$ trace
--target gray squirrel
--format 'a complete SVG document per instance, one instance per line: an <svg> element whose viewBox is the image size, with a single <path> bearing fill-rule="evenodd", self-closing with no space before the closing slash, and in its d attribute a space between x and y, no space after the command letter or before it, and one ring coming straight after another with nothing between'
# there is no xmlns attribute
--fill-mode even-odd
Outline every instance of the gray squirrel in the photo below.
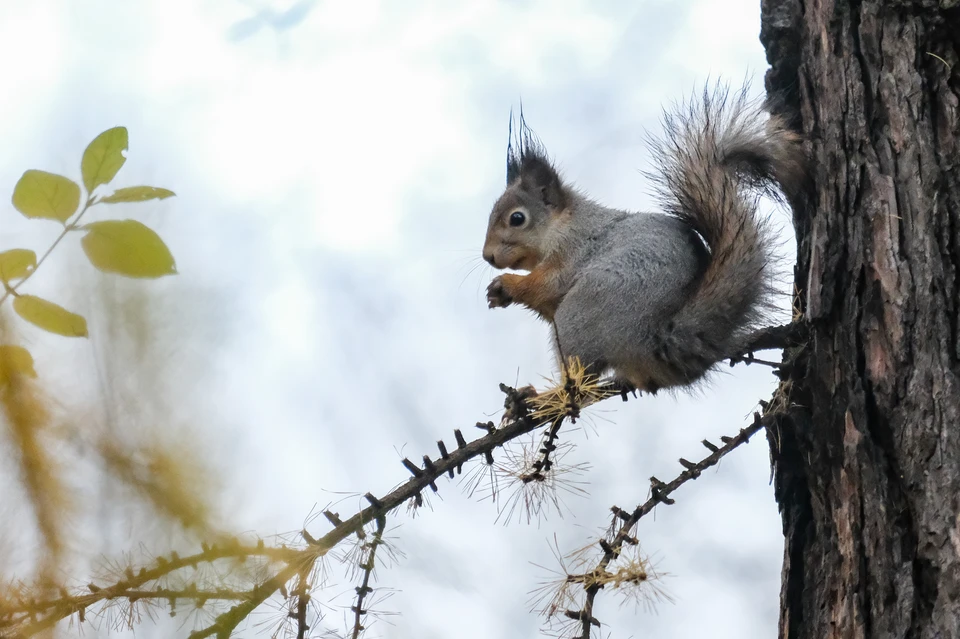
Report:
<svg viewBox="0 0 960 639"><path fill-rule="evenodd" d="M807 165L801 139L782 119L748 99L746 87L734 93L719 85L703 91L702 97L664 113L665 138L652 145L658 170L654 176L663 213L635 213L604 207L562 180L539 141L526 126L521 114L519 135L511 131L507 163L507 188L492 207L482 257L496 268L529 271L527 275L504 274L493 279L486 292L490 308L522 304L553 325L555 345L561 363L575 357L596 376L611 370L624 389L652 392L696 384L720 361L743 351L747 337L767 316L775 289L771 278L771 234L756 210L760 191L784 197L788 202L803 196L807 185Z"/></svg>

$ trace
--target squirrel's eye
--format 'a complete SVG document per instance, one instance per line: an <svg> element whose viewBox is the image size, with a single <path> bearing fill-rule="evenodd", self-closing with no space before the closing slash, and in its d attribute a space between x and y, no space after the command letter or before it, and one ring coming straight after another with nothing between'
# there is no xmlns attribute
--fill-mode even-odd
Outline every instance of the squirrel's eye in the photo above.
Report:
<svg viewBox="0 0 960 639"><path fill-rule="evenodd" d="M523 212L518 211L514 211L510 216L509 221L510 226L515 227L521 226L525 221L526 218Z"/></svg>

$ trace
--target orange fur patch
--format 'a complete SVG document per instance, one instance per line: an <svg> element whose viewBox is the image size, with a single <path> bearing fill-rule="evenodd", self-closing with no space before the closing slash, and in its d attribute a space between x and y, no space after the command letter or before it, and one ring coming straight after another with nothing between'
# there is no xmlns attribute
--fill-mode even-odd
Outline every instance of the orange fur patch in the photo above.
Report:
<svg viewBox="0 0 960 639"><path fill-rule="evenodd" d="M502 285L509 296L515 301L533 310L546 320L552 321L565 292L560 288L556 270L551 264L541 263L527 275L511 274L504 274L501 278Z"/></svg>

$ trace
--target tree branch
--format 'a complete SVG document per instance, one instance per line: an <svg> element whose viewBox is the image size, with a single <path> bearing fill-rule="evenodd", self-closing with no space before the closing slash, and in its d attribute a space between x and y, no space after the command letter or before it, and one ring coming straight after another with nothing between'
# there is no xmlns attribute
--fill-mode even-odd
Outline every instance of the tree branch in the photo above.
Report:
<svg viewBox="0 0 960 639"><path fill-rule="evenodd" d="M273 577L257 587L249 599L236 605L226 612L217 617L215 623L208 627L191 633L188 639L204 639L211 636L216 635L217 639L228 639L237 626L245 619L258 607L298 573L299 567L294 564L290 564L280 571Z"/></svg>
<svg viewBox="0 0 960 639"><path fill-rule="evenodd" d="M366 559L360 566L363 572L362 584L356 588L357 597L356 602L352 609L355 614L354 624L352 634L352 639L358 639L364 629L362 618L367 612L363 607L366 596L374 590L369 584L375 565L377 548L383 543L383 537L386 521L384 517L379 517L377 521L377 528L372 537Z"/></svg>
<svg viewBox="0 0 960 639"><path fill-rule="evenodd" d="M235 543L213 545L201 552L183 558L175 553L169 558L159 557L152 568L142 568L136 573L129 569L124 578L110 586L100 587L92 583L87 586L89 594L73 596L64 596L54 599L25 601L20 606L8 607L4 611L11 615L22 615L26 618L46 615L23 628L20 636L29 636L50 628L60 620L103 601L127 598L131 592L141 588L146 584L186 567L192 567L202 563L209 563L222 559L260 556L289 563L298 557L298 550L269 547L261 543L252 546ZM25 619L12 619L8 626L13 626Z"/></svg>
<svg viewBox="0 0 960 639"><path fill-rule="evenodd" d="M583 583L587 593L585 603L580 611L566 611L567 616L581 622L581 639L590 639L591 626L599 626L599 622L593 615L594 602L597 594L605 582L597 576L606 574L606 567L619 557L624 543L636 544L636 541L630 533L642 517L649 513L660 503L669 505L675 502L668 496L687 482L698 478L704 470L715 465L726 455L749 440L754 434L765 427L767 420L755 412L753 424L743 429L733 438L723 437L723 447L717 447L705 439L703 443L712 453L695 464L681 458L680 462L686 469L668 483L663 483L655 477L650 477L652 497L629 513L615 506L611 510L623 523L611 541L601 540L600 545L604 553L596 568L588 575L569 575L568 579Z"/></svg>
<svg viewBox="0 0 960 639"><path fill-rule="evenodd" d="M756 351L786 348L802 344L806 336L807 326L805 322L794 322L789 324L760 329L754 332L747 338L746 343L741 352L728 358L731 366L741 362L749 364L754 362L777 366L773 363L755 359L753 355Z"/></svg>

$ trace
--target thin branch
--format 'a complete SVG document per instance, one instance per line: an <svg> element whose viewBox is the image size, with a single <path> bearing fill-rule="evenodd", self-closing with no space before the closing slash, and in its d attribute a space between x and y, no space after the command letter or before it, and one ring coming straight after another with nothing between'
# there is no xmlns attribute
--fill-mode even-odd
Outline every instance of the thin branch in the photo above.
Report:
<svg viewBox="0 0 960 639"><path fill-rule="evenodd" d="M217 639L228 639L237 626L265 601L285 585L291 579L297 574L300 568L295 564L290 564L278 572L275 576L258 586L250 599L234 606L229 610L217 617L215 623L205 628L191 633L188 639L202 639L216 635Z"/></svg>
<svg viewBox="0 0 960 639"><path fill-rule="evenodd" d="M165 600L169 601L188 600L196 602L197 607L201 607L208 601L244 601L250 599L253 595L253 591L247 590L237 590L225 588L208 589L198 588L195 583L184 588L174 589L167 588L145 589L133 588L126 590L110 592L109 600L125 599L132 603L142 600ZM54 603L46 602L30 602L14 607L5 608L4 613L10 616L12 621L10 625L15 625L29 616L35 615L38 607L67 606L71 607L80 612L86 609L88 598L82 595L74 596L65 594ZM22 619L12 619L18 615L22 615Z"/></svg>
<svg viewBox="0 0 960 639"><path fill-rule="evenodd" d="M561 419L557 419L551 425L543 437L539 451L540 457L531 464L532 471L521 475L520 478L523 483L527 483L533 481L537 481L541 482L545 481L553 466L554 462L551 458L552 454L557 448L557 442L562 421Z"/></svg>
<svg viewBox="0 0 960 639"><path fill-rule="evenodd" d="M201 602L213 600L238 601L246 600L251 597L252 591L246 590L235 590L220 588L211 590L194 587L188 587L180 589L159 588L154 590L132 589L118 594L116 598L128 599L133 602L143 599L174 600L193 600Z"/></svg>
<svg viewBox="0 0 960 639"><path fill-rule="evenodd" d="M96 196L89 197L84 206L71 223L64 223L63 230L39 259L33 269L28 273L14 286L9 286L4 281L4 286L6 290L4 294L0 299L0 306L11 295L16 295L18 290L40 267L54 250L70 231L75 230L81 218L89 208L99 203Z"/></svg>
<svg viewBox="0 0 960 639"><path fill-rule="evenodd" d="M611 510L623 521L612 541L601 540L600 545L604 553L594 570L588 575L572 575L567 578L586 584L586 601L580 611L568 611L571 618L576 618L581 624L580 639L590 639L591 627L600 625L598 620L593 615L594 602L597 594L603 586L603 580L596 577L605 573L610 563L619 557L624 543L635 544L636 540L632 537L631 532L641 518L650 512L660 503L669 505L675 502L668 496L687 482L698 478L704 470L715 465L725 456L741 445L749 441L754 434L765 427L768 420L755 413L753 423L739 432L734 438L723 437L723 447L718 447L704 440L704 445L713 452L698 462L693 463L681 458L680 462L686 469L668 483L663 483L655 477L651 477L651 497L629 513L615 506Z"/></svg>
<svg viewBox="0 0 960 639"><path fill-rule="evenodd" d="M306 566L300 572L298 576L297 590L296 594L297 602L297 610L296 614L297 624L297 639L305 639L309 626L307 620L307 610L311 595L310 594L308 581L312 566Z"/></svg>
<svg viewBox="0 0 960 639"><path fill-rule="evenodd" d="M741 362L749 364L754 362L772 366L780 366L774 363L756 359L752 356L756 351L787 348L801 344L805 338L806 326L805 322L794 322L789 324L764 328L753 332L747 339L741 352L728 358L731 366Z"/></svg>
<svg viewBox="0 0 960 639"><path fill-rule="evenodd" d="M21 614L30 617L46 615L22 629L21 636L29 636L50 628L60 620L103 601L127 597L128 593L185 567L192 567L202 563L210 563L221 559L260 556L284 562L295 561L301 551L284 548L275 548L260 544L252 546L237 544L212 545L200 553L182 557L174 553L170 558L160 557L152 568L141 568L139 572L128 571L125 578L109 586L101 587L92 583L87 586L89 594L61 597L55 599L26 601L21 607L4 610L14 615Z"/></svg>
<svg viewBox="0 0 960 639"><path fill-rule="evenodd" d="M324 535L310 542L312 546L325 552L351 534L362 528L366 524L388 513L420 493L444 474L475 458L488 455L506 442L553 422L554 417L533 418L530 414L523 417L510 421L498 428L492 428L487 434L452 451L448 451L447 457L435 460L424 469L417 468L417 474L386 496L379 498L368 495L367 499L371 504L340 524ZM610 391L606 398L620 393L612 384L603 386Z"/></svg>
<svg viewBox="0 0 960 639"><path fill-rule="evenodd" d="M373 533L366 559L360 566L363 572L362 584L356 588L357 595L356 602L352 609L355 614L355 618L352 633L352 639L358 639L364 628L362 624L362 618L367 612L363 607L365 598L374 590L369 584L375 565L377 548L383 543L383 537L386 521L384 517L379 517L377 521L377 530Z"/></svg>

